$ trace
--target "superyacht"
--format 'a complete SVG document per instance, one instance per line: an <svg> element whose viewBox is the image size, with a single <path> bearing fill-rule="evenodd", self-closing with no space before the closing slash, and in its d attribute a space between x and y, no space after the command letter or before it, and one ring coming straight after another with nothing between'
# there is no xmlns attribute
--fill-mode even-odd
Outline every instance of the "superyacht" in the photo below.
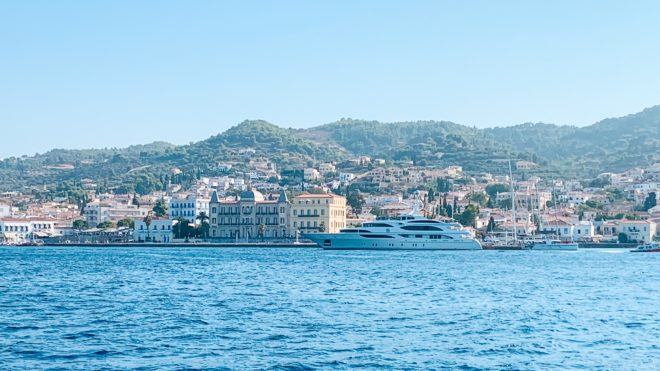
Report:
<svg viewBox="0 0 660 371"><path fill-rule="evenodd" d="M386 218L380 218L376 221L363 223L360 227L343 229L336 233L327 233L309 234L303 235L326 250L482 250L481 244L466 230L459 223L451 223L430 219L415 215L401 215L396 217Z"/></svg>

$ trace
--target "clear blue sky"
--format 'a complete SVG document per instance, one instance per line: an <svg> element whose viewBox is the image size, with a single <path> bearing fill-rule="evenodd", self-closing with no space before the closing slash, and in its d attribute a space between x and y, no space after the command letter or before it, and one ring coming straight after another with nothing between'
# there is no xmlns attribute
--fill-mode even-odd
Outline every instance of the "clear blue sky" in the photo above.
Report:
<svg viewBox="0 0 660 371"><path fill-rule="evenodd" d="M306 127L330 122L346 117L392 121L426 119L447 120L480 127L542 121L585 126L603 118L628 114L660 103L660 1L329 1L176 1L0 0L0 157L33 153L55 148L113 147L163 140L179 144L203 139L247 119L264 119L284 127Z"/></svg>

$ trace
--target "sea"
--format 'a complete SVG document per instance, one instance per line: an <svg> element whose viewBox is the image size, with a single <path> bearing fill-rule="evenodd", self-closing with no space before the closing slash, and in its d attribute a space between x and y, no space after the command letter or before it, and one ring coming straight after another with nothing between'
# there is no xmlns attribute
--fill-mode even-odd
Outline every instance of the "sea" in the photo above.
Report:
<svg viewBox="0 0 660 371"><path fill-rule="evenodd" d="M78 369L83 370L155 370L210 369L214 370L419 369L501 370L594 369L629 370L660 369L660 254L591 249L574 252L525 251L327 251L311 248L177 248L1 247L0 252L0 370Z"/></svg>

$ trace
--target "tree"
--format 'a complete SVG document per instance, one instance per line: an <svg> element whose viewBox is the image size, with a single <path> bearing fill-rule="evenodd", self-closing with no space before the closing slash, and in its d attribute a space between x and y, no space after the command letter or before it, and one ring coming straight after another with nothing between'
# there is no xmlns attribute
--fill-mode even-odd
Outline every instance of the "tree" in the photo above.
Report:
<svg viewBox="0 0 660 371"><path fill-rule="evenodd" d="M487 230L489 232L493 232L496 228L496 224L494 218L491 216L488 223Z"/></svg>
<svg viewBox="0 0 660 371"><path fill-rule="evenodd" d="M487 201L487 197L485 193L477 192L476 193L472 193L469 198L471 202L474 202L481 206L482 206L486 205Z"/></svg>
<svg viewBox="0 0 660 371"><path fill-rule="evenodd" d="M176 224L173 230L176 239L180 239L189 238L194 231L193 228L190 227L189 222L186 218L180 216L175 219Z"/></svg>
<svg viewBox="0 0 660 371"><path fill-rule="evenodd" d="M470 226L475 227L477 218L479 214L479 207L473 204L469 204L471 205L467 205L463 212L460 214L456 215L455 219L464 226Z"/></svg>
<svg viewBox="0 0 660 371"><path fill-rule="evenodd" d="M586 206L593 209L602 209L602 205L598 202L594 200L587 200L585 203Z"/></svg>
<svg viewBox="0 0 660 371"><path fill-rule="evenodd" d="M353 190L349 187L347 199L347 203L356 213L360 213L365 202L364 198L361 194L357 189Z"/></svg>
<svg viewBox="0 0 660 371"><path fill-rule="evenodd" d="M97 226L97 228L102 229L110 229L115 227L115 224L111 221L104 221L106 222L99 223Z"/></svg>
<svg viewBox="0 0 660 371"><path fill-rule="evenodd" d="M511 198L508 198L504 199L499 202L497 202L497 206L502 209L508 210L512 208L512 200Z"/></svg>
<svg viewBox="0 0 660 371"><path fill-rule="evenodd" d="M88 222L82 219L77 219L79 220L75 220L72 224L72 227L77 230L81 230L88 229L89 227Z"/></svg>
<svg viewBox="0 0 660 371"><path fill-rule="evenodd" d="M370 213L375 216L377 217L382 216L383 212L382 211L378 206L375 206L371 209Z"/></svg>
<svg viewBox="0 0 660 371"><path fill-rule="evenodd" d="M324 222L321 222L318 227L318 232L322 233L325 232L325 226Z"/></svg>
<svg viewBox="0 0 660 371"><path fill-rule="evenodd" d="M485 190L488 195L492 198L496 197L498 193L510 192L511 189L508 185L500 183L495 183L497 184L493 184L486 186Z"/></svg>
<svg viewBox="0 0 660 371"><path fill-rule="evenodd" d="M445 178L438 178L436 181L439 194L440 193L446 193L451 191L453 187L451 182Z"/></svg>
<svg viewBox="0 0 660 371"><path fill-rule="evenodd" d="M148 243L151 240L150 235L150 225L151 225L153 221L152 212L148 212L146 216L144 217L143 222L145 223L147 232L147 237L146 239Z"/></svg>
<svg viewBox="0 0 660 371"><path fill-rule="evenodd" d="M618 236L618 241L621 243L625 243L629 242L628 240L628 236L624 233L619 233Z"/></svg>
<svg viewBox="0 0 660 371"><path fill-rule="evenodd" d="M202 211L196 218L200 223L199 228L199 230L204 238L208 238L208 236L210 228L209 222L210 218L207 213Z"/></svg>
<svg viewBox="0 0 660 371"><path fill-rule="evenodd" d="M454 214L453 208L451 205L447 204L446 203L444 207L446 216L450 217L448 218L453 218Z"/></svg>
<svg viewBox="0 0 660 371"><path fill-rule="evenodd" d="M657 192L650 192L646 198L644 202L644 211L647 211L652 208L656 206L657 206L656 193Z"/></svg>
<svg viewBox="0 0 660 371"><path fill-rule="evenodd" d="M135 220L130 218L127 218L120 220L117 222L117 226L118 228L127 227L133 229L135 224Z"/></svg>
<svg viewBox="0 0 660 371"><path fill-rule="evenodd" d="M435 200L435 190L434 192L433 188L429 188L428 193L427 202L430 203L434 202Z"/></svg>
<svg viewBox="0 0 660 371"><path fill-rule="evenodd" d="M153 209L154 214L158 217L164 217L167 215L168 211L168 207L164 199L162 198L158 200L157 200L155 205Z"/></svg>
<svg viewBox="0 0 660 371"><path fill-rule="evenodd" d="M259 224L258 229L258 237L260 237L263 242L265 233L266 229L266 226L262 223L263 224Z"/></svg>

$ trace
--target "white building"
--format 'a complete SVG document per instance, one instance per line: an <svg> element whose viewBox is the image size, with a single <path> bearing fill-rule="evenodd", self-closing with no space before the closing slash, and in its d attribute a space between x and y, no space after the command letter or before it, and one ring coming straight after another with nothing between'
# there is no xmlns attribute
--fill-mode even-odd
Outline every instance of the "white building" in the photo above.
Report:
<svg viewBox="0 0 660 371"><path fill-rule="evenodd" d="M656 224L650 221L642 220L619 220L618 225L617 232L626 234L628 241L640 243L646 243L651 242L656 234Z"/></svg>
<svg viewBox="0 0 660 371"><path fill-rule="evenodd" d="M582 240L592 240L595 236L595 225L590 221L565 220L561 219L556 220L554 219L542 222L539 230L544 233L551 234L558 234L563 239L569 239L577 241Z"/></svg>
<svg viewBox="0 0 660 371"><path fill-rule="evenodd" d="M350 183L351 181L355 179L355 175L353 173L341 172L339 175L339 182L340 180L341 184L346 185Z"/></svg>
<svg viewBox="0 0 660 371"><path fill-rule="evenodd" d="M591 195L587 193L581 192L568 192L567 194L559 195L558 198L560 202L567 203L571 207L575 207L584 204L591 199Z"/></svg>
<svg viewBox="0 0 660 371"><path fill-rule="evenodd" d="M334 164L330 163L321 163L323 164L319 165L319 172L324 175L328 173L332 173L336 171L336 168Z"/></svg>
<svg viewBox="0 0 660 371"><path fill-rule="evenodd" d="M0 240L12 243L18 243L36 238L46 237L55 234L55 223L52 221L44 220L33 218L2 218L0 221Z"/></svg>
<svg viewBox="0 0 660 371"><path fill-rule="evenodd" d="M311 168L308 168L304 169L304 181L310 182L314 182L320 180L321 175L319 171L315 169Z"/></svg>
<svg viewBox="0 0 660 371"><path fill-rule="evenodd" d="M143 219L136 219L134 229L134 239L140 242L148 242L167 243L172 241L174 236L172 227L173 223L170 219L164 218L157 218L153 217L150 225L146 224Z"/></svg>
<svg viewBox="0 0 660 371"><path fill-rule="evenodd" d="M0 203L0 218L7 217L11 216L12 212L11 207L11 205L1 202Z"/></svg>
<svg viewBox="0 0 660 371"><path fill-rule="evenodd" d="M88 225L92 227L107 221L116 222L123 219L141 219L147 216L151 208L146 206L136 206L136 205L102 201L87 204L84 209L83 214Z"/></svg>
<svg viewBox="0 0 660 371"><path fill-rule="evenodd" d="M191 223L199 224L199 221L195 218L203 212L207 215L209 215L209 209L210 199L202 198L196 195L180 195L172 198L170 202L169 209L170 218L173 220L182 217L186 219Z"/></svg>
<svg viewBox="0 0 660 371"><path fill-rule="evenodd" d="M369 207L381 207L388 204L395 204L403 202L403 198L401 194L397 195L368 195L365 200L365 205Z"/></svg>

